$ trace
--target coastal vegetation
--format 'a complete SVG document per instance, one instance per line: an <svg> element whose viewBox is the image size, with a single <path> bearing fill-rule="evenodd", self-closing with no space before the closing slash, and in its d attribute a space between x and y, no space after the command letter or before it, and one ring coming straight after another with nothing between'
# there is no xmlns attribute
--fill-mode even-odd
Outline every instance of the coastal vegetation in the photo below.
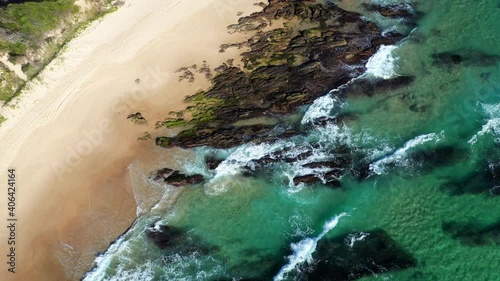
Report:
<svg viewBox="0 0 500 281"><path fill-rule="evenodd" d="M0 8L0 56L4 56L14 66L21 65L21 70L25 77L20 77L19 73L15 73L4 62L0 62L0 101L8 102L20 93L27 81L37 76L44 67L53 60L70 40L93 21L116 9L120 3L113 0L84 1L66 0L47 0L38 2L13 3Z"/></svg>

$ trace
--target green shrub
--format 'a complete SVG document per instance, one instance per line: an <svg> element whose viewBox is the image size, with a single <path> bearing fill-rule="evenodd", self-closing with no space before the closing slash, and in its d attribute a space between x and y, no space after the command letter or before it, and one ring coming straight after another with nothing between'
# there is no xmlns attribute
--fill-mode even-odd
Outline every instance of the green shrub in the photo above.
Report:
<svg viewBox="0 0 500 281"><path fill-rule="evenodd" d="M53 1L33 2L28 2L20 4L9 4L5 10L0 11L0 26L10 30L20 32L32 39L42 39L43 35L49 31L53 30L58 27L62 19L78 11L78 7L74 5L74 0L51 0Z"/></svg>

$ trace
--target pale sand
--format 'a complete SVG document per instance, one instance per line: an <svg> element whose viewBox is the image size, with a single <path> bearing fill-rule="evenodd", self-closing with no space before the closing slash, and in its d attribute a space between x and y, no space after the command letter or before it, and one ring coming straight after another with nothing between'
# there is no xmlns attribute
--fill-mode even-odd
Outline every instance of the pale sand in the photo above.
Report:
<svg viewBox="0 0 500 281"><path fill-rule="evenodd" d="M155 122L164 118L169 111L182 109L184 97L208 86L209 82L198 75L194 83L178 82L179 73L174 72L180 67L195 64L201 65L204 59L213 68L230 58L236 58L241 50L230 49L223 53L218 52L220 44L239 41L243 35L231 35L225 31L227 25L237 22L239 12L246 14L259 9L253 0L151 0L146 2L139 0L128 0L123 7L93 25L70 43L66 51L41 74L41 83L31 83L31 88L18 101L15 109L3 108L1 114L10 119L0 127L0 180L2 192L0 196L0 219L3 225L6 218L6 168L14 166L17 170L17 274L8 274L6 262L6 231L0 231L0 280L78 280L89 268L97 252L105 250L109 243L126 230L136 217L137 204L146 209L160 199L161 193L158 188L146 192L144 173L154 168L177 164L170 151L155 147L153 139L166 131L153 131ZM126 115L141 111L149 122L147 126L136 125L126 120ZM150 141L136 141L147 130L154 135ZM142 81L138 84L134 81L138 78Z"/></svg>

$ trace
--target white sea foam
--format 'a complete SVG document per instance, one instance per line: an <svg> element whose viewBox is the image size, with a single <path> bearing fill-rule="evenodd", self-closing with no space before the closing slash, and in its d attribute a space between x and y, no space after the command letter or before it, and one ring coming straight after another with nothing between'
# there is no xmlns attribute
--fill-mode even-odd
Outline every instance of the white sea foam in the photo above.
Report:
<svg viewBox="0 0 500 281"><path fill-rule="evenodd" d="M487 134L492 134L495 142L500 143L500 103L496 104L482 104L483 109L486 113L488 115L489 119L486 124L482 126L482 129L471 138L468 142L469 144L473 145L477 142L479 138Z"/></svg>
<svg viewBox="0 0 500 281"><path fill-rule="evenodd" d="M288 273L294 270L299 265L305 262L310 263L313 261L312 255L315 251L317 246L318 241L324 237L327 233L337 226L341 218L347 215L347 213L343 213L336 216L324 224L322 233L316 237L312 238L308 237L302 240L297 243L292 243L291 246L293 253L289 258L289 262L284 266L280 270L273 280L275 281L284 280L286 279Z"/></svg>
<svg viewBox="0 0 500 281"><path fill-rule="evenodd" d="M409 0L372 0L371 2L375 4L381 5L382 6L386 6L400 4L405 4L413 2Z"/></svg>
<svg viewBox="0 0 500 281"><path fill-rule="evenodd" d="M385 46L387 45L381 45L375 54L371 57L366 65L367 71L366 69L366 74L376 78L390 79L399 75L395 71L395 66L397 59L393 55L393 51L399 47L392 45Z"/></svg>
<svg viewBox="0 0 500 281"><path fill-rule="evenodd" d="M240 173L242 168L245 167L250 166L250 168L255 169L254 163L252 165L252 160L260 159L265 156L271 153L279 150L286 146L286 143L283 141L279 141L271 144L267 143L255 144L251 143L240 146L225 160L216 168L214 179L224 176L233 175Z"/></svg>
<svg viewBox="0 0 500 281"><path fill-rule="evenodd" d="M282 149L287 146L294 146L293 143L282 141L278 141L273 143L264 143L258 144L250 143L242 145L237 148L216 168L214 177L205 184L205 193L214 195L226 192L231 185L231 182L239 180L235 177L245 169L248 168L255 171L256 165L255 161Z"/></svg>
<svg viewBox="0 0 500 281"><path fill-rule="evenodd" d="M346 237L346 244L351 248L353 247L355 243L359 241L362 241L371 234L368 233L360 232L356 232L358 233L350 234Z"/></svg>
<svg viewBox="0 0 500 281"><path fill-rule="evenodd" d="M155 279L154 272L155 265L150 261L147 262L132 269L127 269L123 266L119 266L115 276L110 277L107 281L128 281L132 280L137 281L150 281ZM101 280L103 279L98 279Z"/></svg>
<svg viewBox="0 0 500 281"><path fill-rule="evenodd" d="M359 79L361 79L365 76L363 75L353 78L346 83L342 85L337 88L332 90L327 94L323 96L316 99L313 103L308 109L304 115L301 121L302 124L310 123L315 120L322 117L335 116L340 113L342 109L346 104L345 102L341 100L338 96L341 92L340 91Z"/></svg>
<svg viewBox="0 0 500 281"><path fill-rule="evenodd" d="M332 91L326 95L316 99L306 112L301 122L302 124L306 124L311 122L321 117L327 116L331 116L333 110L337 108L337 113L345 104L333 93L337 91Z"/></svg>
<svg viewBox="0 0 500 281"><path fill-rule="evenodd" d="M378 175L385 173L386 167L389 164L395 164L400 166L404 166L408 165L407 155L408 151L418 146L431 141L435 141L437 142L444 137L444 131L439 134L431 133L432 134L421 135L407 142L400 148L396 150L391 154L384 157L371 164L369 168L374 173Z"/></svg>
<svg viewBox="0 0 500 281"><path fill-rule="evenodd" d="M289 237L293 238L298 237L302 237L310 235L314 233L313 229L310 227L311 223L311 218L303 211L295 211L293 215L290 217L288 221L293 231L293 232L288 234Z"/></svg>
<svg viewBox="0 0 500 281"><path fill-rule="evenodd" d="M121 251L125 246L123 235L115 241L108 249L106 252L98 256L95 260L96 265L94 269L86 274L83 279L83 281L92 281L105 280L106 276L106 272L112 261L114 256L121 252Z"/></svg>

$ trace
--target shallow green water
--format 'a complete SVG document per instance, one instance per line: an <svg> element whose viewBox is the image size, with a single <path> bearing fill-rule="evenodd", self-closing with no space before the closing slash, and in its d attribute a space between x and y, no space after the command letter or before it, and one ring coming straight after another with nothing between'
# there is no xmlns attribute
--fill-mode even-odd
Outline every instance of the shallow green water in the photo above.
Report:
<svg viewBox="0 0 500 281"><path fill-rule="evenodd" d="M348 213L321 239L327 239L354 231L370 231L379 227L418 262L414 267L364 277L360 280L500 280L500 197L488 193L491 184L479 177L468 180L475 173L487 173L488 165L500 163L500 63L492 58L480 62L481 55L500 55L500 4L495 0L475 1L457 0L421 1L415 2L416 7L426 14L417 28L392 54L397 58L396 70L397 74L416 76L415 81L408 87L395 91L379 93L372 97L365 96L347 97L342 111L357 116L343 127L311 130L306 138L298 137L292 140L294 144L317 143L332 147L347 143L373 164L380 160L382 170L361 181L349 175L342 178L342 189L334 189L322 186L299 188L290 187L287 175L296 168L289 165L271 165L256 178L230 174L235 166L227 166L226 175L220 171L207 185L187 189L169 211L159 208L139 219L138 223L101 258L99 267L85 280L212 280L235 277L242 278L256 277L263 272L274 272L273 277L288 261L291 243L318 236L322 231L324 223L343 212ZM187 253L161 251L145 237L144 230L152 223L171 225L185 230L190 241L198 245L208 245L208 254L194 251ZM457 51L473 56L474 60L451 66L435 65L432 54ZM240 159L245 155L270 150L270 146L249 146L221 153ZM410 157L411 153L431 150L440 147L449 148L429 161L420 162ZM444 229L452 222L471 230L466 236L454 237ZM398 150L424 134L430 137L398 154ZM186 164L186 170L202 169L200 162ZM286 280L301 280L297 272L291 271ZM200 156L208 152L205 148L197 151ZM277 147L290 145L282 142ZM460 183L451 187L450 182Z"/></svg>

